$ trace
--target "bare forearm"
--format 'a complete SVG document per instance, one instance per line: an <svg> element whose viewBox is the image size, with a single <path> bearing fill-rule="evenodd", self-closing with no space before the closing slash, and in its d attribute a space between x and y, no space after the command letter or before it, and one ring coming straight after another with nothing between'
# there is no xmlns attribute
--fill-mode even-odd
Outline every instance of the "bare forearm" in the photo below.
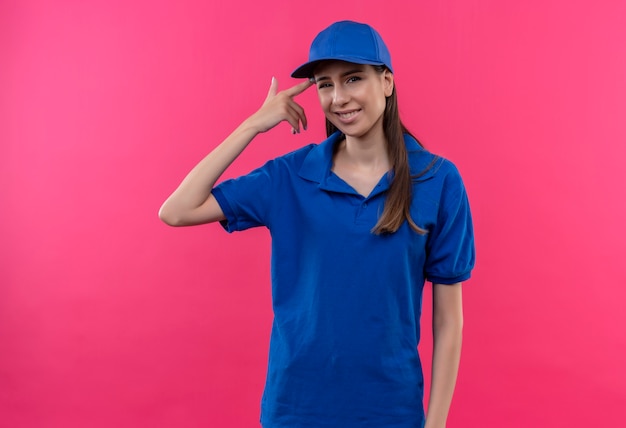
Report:
<svg viewBox="0 0 626 428"><path fill-rule="evenodd" d="M433 351L432 378L426 428L442 428L446 426L446 422L455 387L460 359L462 338L462 326L447 325L447 326L434 327L434 334L435 340Z"/></svg>
<svg viewBox="0 0 626 428"><path fill-rule="evenodd" d="M213 222L225 218L221 208L211 193L216 182L225 170L241 153L257 134L268 131L282 121L287 121L295 132L299 132L300 124L306 129L306 117L301 106L293 101L293 97L301 93L313 84L309 80L277 93L278 83L273 77L269 92L266 99L261 108L242 123L233 133L192 169L179 186L163 204L159 212L159 217L166 223L173 226L185 226Z"/></svg>
<svg viewBox="0 0 626 428"><path fill-rule="evenodd" d="M457 377L461 353L463 321L462 292L462 283L458 283L450 285L433 284L433 337L434 341L430 397L425 428L446 428L446 422L454 391Z"/></svg>
<svg viewBox="0 0 626 428"><path fill-rule="evenodd" d="M160 209L159 216L169 224L185 223L185 213L191 213L207 201L216 182L226 169L241 153L258 133L254 127L250 125L249 121L245 121L228 137L193 168L173 193L169 196Z"/></svg>

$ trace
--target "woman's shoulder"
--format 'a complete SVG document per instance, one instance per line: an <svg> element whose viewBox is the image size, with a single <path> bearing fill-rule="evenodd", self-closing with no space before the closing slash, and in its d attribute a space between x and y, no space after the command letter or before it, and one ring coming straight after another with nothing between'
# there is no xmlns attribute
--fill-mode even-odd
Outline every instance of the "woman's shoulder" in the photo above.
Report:
<svg viewBox="0 0 626 428"><path fill-rule="evenodd" d="M424 181L436 177L443 178L449 175L459 175L459 171L454 163L448 159L432 152L420 145L414 138L409 135L405 135L405 139L410 169L415 181Z"/></svg>
<svg viewBox="0 0 626 428"><path fill-rule="evenodd" d="M309 144L279 157L272 161L277 165L296 173L304 178L316 181L320 181L326 173L332 163L333 146L337 137L334 135L321 142Z"/></svg>
<svg viewBox="0 0 626 428"><path fill-rule="evenodd" d="M272 161L290 164L300 164L304 161L311 151L315 149L319 145L315 143L311 143L293 150L277 157Z"/></svg>

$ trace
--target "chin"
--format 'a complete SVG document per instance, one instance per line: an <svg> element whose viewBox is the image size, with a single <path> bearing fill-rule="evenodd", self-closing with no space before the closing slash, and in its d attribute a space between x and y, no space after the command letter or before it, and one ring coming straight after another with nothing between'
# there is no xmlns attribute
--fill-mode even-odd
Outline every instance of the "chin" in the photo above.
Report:
<svg viewBox="0 0 626 428"><path fill-rule="evenodd" d="M367 131L364 131L343 126L339 126L335 123L332 124L342 133L346 136L356 138L361 137L366 134L367 134Z"/></svg>

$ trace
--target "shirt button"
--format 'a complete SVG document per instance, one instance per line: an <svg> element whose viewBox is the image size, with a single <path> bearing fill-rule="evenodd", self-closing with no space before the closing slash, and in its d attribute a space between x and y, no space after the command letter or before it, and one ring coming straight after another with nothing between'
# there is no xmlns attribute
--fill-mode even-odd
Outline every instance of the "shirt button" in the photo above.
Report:
<svg viewBox="0 0 626 428"><path fill-rule="evenodd" d="M367 205L366 201L364 204L363 202L363 208L367 208L368 203Z"/></svg>

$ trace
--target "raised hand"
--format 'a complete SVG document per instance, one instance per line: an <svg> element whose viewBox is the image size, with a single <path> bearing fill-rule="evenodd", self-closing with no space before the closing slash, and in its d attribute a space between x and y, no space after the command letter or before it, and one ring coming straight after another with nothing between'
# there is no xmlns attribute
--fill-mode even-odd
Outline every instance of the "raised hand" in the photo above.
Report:
<svg viewBox="0 0 626 428"><path fill-rule="evenodd" d="M249 117L192 169L178 187L163 204L159 212L160 218L166 223L173 226L182 226L200 224L222 220L226 217L220 206L211 192L217 180L225 170L249 144L259 132L265 132L283 121L287 121L292 127L292 132L299 132L301 123L306 130L307 122L303 108L292 99L314 84L308 80L278 93L278 82L272 77L272 82L266 99L260 109Z"/></svg>
<svg viewBox="0 0 626 428"><path fill-rule="evenodd" d="M285 90L278 92L278 81L273 76L268 94L262 106L258 111L248 118L248 122L254 126L258 132L265 132L271 129L281 122L286 121L292 126L292 133L300 133L300 123L305 131L307 127L307 119L303 108L294 101L294 97L300 94L314 84L308 80Z"/></svg>

